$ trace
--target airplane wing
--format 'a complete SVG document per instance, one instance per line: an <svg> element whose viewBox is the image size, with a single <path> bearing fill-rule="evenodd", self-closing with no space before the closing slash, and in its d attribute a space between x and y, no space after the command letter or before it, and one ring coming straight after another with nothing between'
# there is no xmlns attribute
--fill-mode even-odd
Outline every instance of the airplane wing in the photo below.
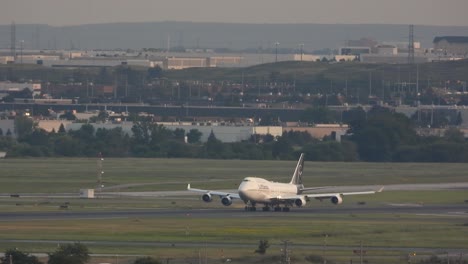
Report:
<svg viewBox="0 0 468 264"><path fill-rule="evenodd" d="M222 197L224 196L228 196L232 198L240 199L240 197L238 193L234 193L218 191L206 190L201 189L191 188L190 184L188 184L187 189L189 191L201 193L209 193L210 195L214 195Z"/></svg>
<svg viewBox="0 0 468 264"><path fill-rule="evenodd" d="M376 191L371 191L353 192L334 193L323 193L313 194L309 194L303 195L308 198L324 199L338 196L357 195L373 194L382 192L384 188L385 187L383 187Z"/></svg>
<svg viewBox="0 0 468 264"><path fill-rule="evenodd" d="M341 192L333 193L326 193L306 194L295 195L291 196L277 197L270 199L273 201L294 201L298 199L308 199L313 198L318 199L318 200L344 196L351 195L359 195L372 194L379 193L383 191L384 187L383 187L376 191L349 192L345 192L339 193Z"/></svg>
<svg viewBox="0 0 468 264"><path fill-rule="evenodd" d="M305 192L310 191L322 189L324 189L336 187L337 186L325 186L321 187L316 187L302 188L299 190Z"/></svg>

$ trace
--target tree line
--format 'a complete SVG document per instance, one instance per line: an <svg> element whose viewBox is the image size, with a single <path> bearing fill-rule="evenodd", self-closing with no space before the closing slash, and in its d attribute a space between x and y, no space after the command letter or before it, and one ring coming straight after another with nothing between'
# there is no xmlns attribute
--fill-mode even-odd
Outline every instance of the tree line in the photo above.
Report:
<svg viewBox="0 0 468 264"><path fill-rule="evenodd" d="M7 157L92 157L100 153L108 157L190 158L229 159L245 159L254 160L275 159L288 160L297 158L300 153L305 152L307 160L322 161L358 161L381 162L468 162L468 145L462 132L455 128L448 128L443 137L435 136L421 136L416 133L414 121L406 116L381 107L375 107L366 113L361 109L350 110L345 114L349 127L349 132L338 141L330 135L320 140L316 139L306 132L289 131L276 138L271 135L253 135L249 140L231 143L222 143L213 132L209 136L207 142L200 142L201 132L195 129L188 131L181 129L171 130L161 125L148 120L135 121L132 130L132 135L128 135L121 128L107 129L96 129L90 124L83 124L80 129L65 131L63 124L58 131L47 132L37 127L32 119L25 117L16 117L15 126L17 138L13 138L10 133L0 132L0 150L7 152ZM314 110L322 120L330 114L322 110Z"/></svg>
<svg viewBox="0 0 468 264"><path fill-rule="evenodd" d="M86 245L79 243L74 243L68 244L59 245L57 249L53 252L48 254L48 259L47 264L84 264L89 262L91 258L89 249ZM31 253L24 252L16 248L12 248L5 251L4 256L0 258L0 264L44 264L36 256L29 254ZM160 261L151 257L139 257L132 263L137 264L160 264Z"/></svg>
<svg viewBox="0 0 468 264"><path fill-rule="evenodd" d="M47 264L84 264L89 263L90 259L91 259L90 252L86 245L78 243L59 245L57 249L52 253L48 253L48 259ZM0 264L46 264L40 261L37 257L29 253L20 250L16 248L6 250L3 257L0 258ZM445 258L433 255L428 258L422 258L416 263L425 264L459 263L463 264L467 264L468 262L461 257ZM161 264L161 261L152 257L146 256L137 258L131 263L136 264ZM333 263L335 262L318 255L309 255L305 257L305 261L312 263ZM266 251L270 246L267 240L260 240L258 248L254 252L261 255L265 255ZM410 261L410 255L408 255L408 264Z"/></svg>

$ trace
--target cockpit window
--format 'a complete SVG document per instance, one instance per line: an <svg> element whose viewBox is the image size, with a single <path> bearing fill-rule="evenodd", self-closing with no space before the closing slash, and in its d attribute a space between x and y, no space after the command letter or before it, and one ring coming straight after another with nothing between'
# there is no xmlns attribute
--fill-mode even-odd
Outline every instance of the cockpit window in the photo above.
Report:
<svg viewBox="0 0 468 264"><path fill-rule="evenodd" d="M251 180L248 179L244 179L243 182L247 182Z"/></svg>

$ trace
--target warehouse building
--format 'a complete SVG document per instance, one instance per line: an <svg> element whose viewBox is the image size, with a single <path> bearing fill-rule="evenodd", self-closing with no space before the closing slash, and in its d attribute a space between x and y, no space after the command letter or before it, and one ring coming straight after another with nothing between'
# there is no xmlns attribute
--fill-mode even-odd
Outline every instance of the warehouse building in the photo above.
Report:
<svg viewBox="0 0 468 264"><path fill-rule="evenodd" d="M434 52L439 53L446 55L456 55L464 57L468 57L468 36L442 36L440 37L435 37L433 42L434 46Z"/></svg>

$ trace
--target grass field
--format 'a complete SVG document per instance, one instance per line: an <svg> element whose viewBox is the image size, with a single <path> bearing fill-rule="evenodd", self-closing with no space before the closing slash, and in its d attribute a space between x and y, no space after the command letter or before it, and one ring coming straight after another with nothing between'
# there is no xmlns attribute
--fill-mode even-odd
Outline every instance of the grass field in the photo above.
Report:
<svg viewBox="0 0 468 264"><path fill-rule="evenodd" d="M91 252L120 256L111 258L110 263L125 263L132 257L126 257L121 254L153 255L164 259L173 257L173 263L196 263L205 249L211 263L219 263L223 258L231 258L233 263L279 263L281 240L291 240L294 263L310 263L305 260L305 256L318 255L340 263L348 263L352 258L355 262L360 259L347 248L357 247L362 240L367 251L366 258L370 263L377 260L381 263L408 263L407 254L417 248L432 248L431 252L418 252L417 258L453 248L463 249L468 252L468 220L466 216L445 216L406 214L348 214L315 214L307 215L281 214L271 218L246 216L233 218L228 215L213 219L204 217L161 217L84 220L0 221L0 241L18 239L22 240L111 241L121 241L122 245L89 245ZM162 159L106 159L103 166L105 186L140 184L144 185L121 187L112 191L151 191L184 190L188 182L197 187L206 188L235 189L244 176L256 176L278 181L288 181L296 161L265 161ZM305 162L304 179L306 186L335 185L353 185L455 182L466 182L467 164L324 163ZM0 160L0 193L41 193L45 194L78 193L79 188L92 188L96 186L97 159L12 159ZM192 196L154 198L132 197L118 197L111 199L44 198L11 198L7 195L0 199L0 208L3 212L14 211L58 211L60 205L66 203L70 205L69 210L84 211L133 209L138 208L205 208L222 207L218 201L207 204ZM390 191L368 196L346 197L343 206L354 206L364 200L368 206L390 203L435 204L464 204L468 197L467 190L442 191ZM57 246L53 243L1 242L0 248L18 247L27 251L40 252L50 252ZM268 239L272 246L264 257L253 254L260 239ZM207 243L220 246L199 247L178 247L177 243ZM135 246L132 242L160 242L169 246ZM334 206L327 202L310 201L310 206L323 207ZM241 243L246 247L230 247L229 243ZM234 204L232 210L240 210L241 204Z"/></svg>
<svg viewBox="0 0 468 264"><path fill-rule="evenodd" d="M103 178L107 186L134 183L148 183L144 186L130 187L124 190L133 191L141 191L148 190L157 191L185 189L187 183L203 182L204 188L213 188L232 189L237 188L240 181L247 176L255 176L277 181L289 181L293 171L296 161L261 161L225 160L167 159L130 159L105 159L103 166L104 174ZM468 164L460 163L358 163L328 163L306 162L303 178L306 186L353 185L374 185L418 183L467 182ZM77 158L72 159L60 158L58 159L12 159L0 160L0 193L9 193L13 192L22 193L48 193L75 192L81 188L95 188L97 177L97 159Z"/></svg>

